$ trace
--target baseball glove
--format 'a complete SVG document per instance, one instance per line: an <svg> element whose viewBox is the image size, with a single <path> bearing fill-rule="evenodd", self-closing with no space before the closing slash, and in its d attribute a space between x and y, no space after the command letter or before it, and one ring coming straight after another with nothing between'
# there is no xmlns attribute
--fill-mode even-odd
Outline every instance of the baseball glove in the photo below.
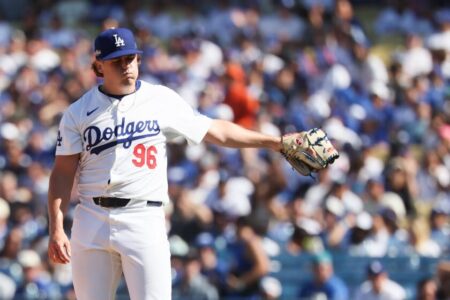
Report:
<svg viewBox="0 0 450 300"><path fill-rule="evenodd" d="M333 163L339 156L337 151L330 142L326 134L322 129L315 128L308 131L306 131L284 135L281 140L282 146L281 152L286 159L296 171L305 176L311 176L311 173L316 172L327 167L328 165Z"/></svg>

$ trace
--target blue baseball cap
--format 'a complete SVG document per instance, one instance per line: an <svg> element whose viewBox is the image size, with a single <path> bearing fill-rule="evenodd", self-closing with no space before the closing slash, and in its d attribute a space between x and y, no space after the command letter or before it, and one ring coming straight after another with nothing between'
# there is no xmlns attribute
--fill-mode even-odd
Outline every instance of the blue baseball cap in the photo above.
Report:
<svg viewBox="0 0 450 300"><path fill-rule="evenodd" d="M94 44L95 54L96 58L100 60L107 60L115 58L122 56L133 54L140 54L143 52L139 50L138 51L136 42L133 33L129 29L123 28L111 28L106 30L99 34L95 40Z"/></svg>
<svg viewBox="0 0 450 300"><path fill-rule="evenodd" d="M203 232L199 234L198 234L195 240L195 243L198 248L213 248L214 246L214 238L212 234L208 232Z"/></svg>
<svg viewBox="0 0 450 300"><path fill-rule="evenodd" d="M316 253L313 257L313 263L314 265L327 264L332 264L332 258L331 254L327 251L321 251L323 252Z"/></svg>
<svg viewBox="0 0 450 300"><path fill-rule="evenodd" d="M368 266L367 267L367 273L371 276L375 276L385 272L385 269L383 265L380 261L376 260L371 262L370 262Z"/></svg>

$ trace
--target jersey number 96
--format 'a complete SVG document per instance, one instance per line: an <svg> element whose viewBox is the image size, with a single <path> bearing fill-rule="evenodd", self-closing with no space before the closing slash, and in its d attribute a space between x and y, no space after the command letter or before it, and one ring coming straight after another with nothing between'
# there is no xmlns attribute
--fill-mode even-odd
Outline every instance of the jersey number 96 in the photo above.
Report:
<svg viewBox="0 0 450 300"><path fill-rule="evenodd" d="M137 167L142 167L146 164L149 169L154 169L157 165L156 156L157 150L155 146L149 146L147 149L143 144L139 144L134 147L133 152L135 158L132 159L133 164Z"/></svg>

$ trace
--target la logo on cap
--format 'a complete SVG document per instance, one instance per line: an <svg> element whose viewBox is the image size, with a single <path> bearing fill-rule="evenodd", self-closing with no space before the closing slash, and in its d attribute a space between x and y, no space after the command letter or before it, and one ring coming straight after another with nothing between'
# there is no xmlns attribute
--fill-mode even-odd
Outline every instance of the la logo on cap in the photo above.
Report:
<svg viewBox="0 0 450 300"><path fill-rule="evenodd" d="M102 60L107 60L116 58L122 56L134 54L142 54L142 51L137 49L136 42L133 33L129 29L123 28L111 28L104 31L97 36L94 43L94 48L95 54L97 59Z"/></svg>
<svg viewBox="0 0 450 300"><path fill-rule="evenodd" d="M124 41L120 36L117 35L119 34L114 34L113 37L114 35L115 43L116 47L121 47L125 46L125 42Z"/></svg>

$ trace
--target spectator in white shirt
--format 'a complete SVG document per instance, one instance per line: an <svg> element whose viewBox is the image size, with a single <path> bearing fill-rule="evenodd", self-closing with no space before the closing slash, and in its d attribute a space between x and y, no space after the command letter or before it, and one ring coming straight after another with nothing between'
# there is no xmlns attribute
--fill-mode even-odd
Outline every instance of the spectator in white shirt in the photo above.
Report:
<svg viewBox="0 0 450 300"><path fill-rule="evenodd" d="M375 260L369 264L367 271L368 276L368 280L362 283L358 289L355 294L354 300L401 300L406 299L406 291L397 283L391 280L388 275L386 271L380 261Z"/></svg>
<svg viewBox="0 0 450 300"><path fill-rule="evenodd" d="M419 218L414 220L413 220L410 226L410 243L412 247L412 251L417 254L422 256L431 257L439 257L442 253L441 249L439 245L436 241L432 240L430 236L430 230L429 225L424 218Z"/></svg>
<svg viewBox="0 0 450 300"><path fill-rule="evenodd" d="M421 75L425 75L432 71L433 65L431 54L429 50L423 46L423 39L419 36L411 32L406 39L406 49L404 52L398 53L395 55L401 64L405 74L410 80L417 76Z"/></svg>

